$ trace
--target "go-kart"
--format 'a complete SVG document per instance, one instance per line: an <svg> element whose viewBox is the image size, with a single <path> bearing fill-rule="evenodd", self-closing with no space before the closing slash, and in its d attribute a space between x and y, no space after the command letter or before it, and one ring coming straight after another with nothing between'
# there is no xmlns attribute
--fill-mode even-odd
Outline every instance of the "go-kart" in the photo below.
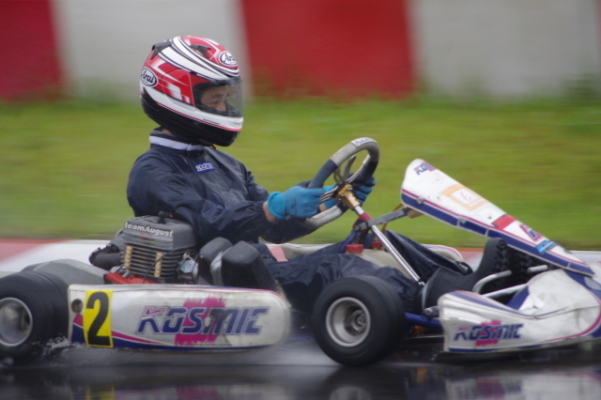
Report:
<svg viewBox="0 0 601 400"><path fill-rule="evenodd" d="M311 332L325 353L340 364L356 366L378 362L394 352L405 337L420 334L443 335L446 353L502 353L595 340L601 333L601 281L593 266L587 264L424 161L415 159L407 168L401 190L402 208L375 219L365 212L353 193L353 182L371 178L379 161L379 147L372 138L359 138L340 149L322 167L307 186L322 187L331 179L335 180L321 200L325 203L335 198L337 204L302 222L315 229L352 210L358 215L350 237L371 230L375 242L371 249L362 249L361 255L381 266L394 266L421 285L425 284L378 226L399 218L425 214L453 226L492 238L501 237L517 255L508 269L479 281L472 291L454 291L441 297L436 307L426 308L421 315L406 313L398 294L383 280L369 276L353 276L336 281L321 293L310 316ZM241 242L233 246L220 238L198 249L190 225L163 215L135 218L126 222L119 233L124 247L117 249L119 262L110 271L67 258L37 264L0 279L0 360L15 365L36 362L58 341L103 348L190 352L225 352L254 350L283 343L297 331L295 314L282 292L262 271L255 254ZM273 252L289 258L319 249L320 245L269 245ZM484 294L479 292L492 281L514 275L519 284ZM458 250L434 245L431 250L459 262L463 261ZM368 153L355 172L354 162L358 153Z"/></svg>

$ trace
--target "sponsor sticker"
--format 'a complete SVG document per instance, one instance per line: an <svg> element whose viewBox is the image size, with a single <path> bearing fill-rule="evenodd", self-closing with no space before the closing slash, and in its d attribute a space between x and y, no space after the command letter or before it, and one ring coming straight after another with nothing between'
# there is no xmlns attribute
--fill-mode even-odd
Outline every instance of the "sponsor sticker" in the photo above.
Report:
<svg viewBox="0 0 601 400"><path fill-rule="evenodd" d="M512 216L508 214L504 214L504 215L500 217L492 223L493 225L494 226L501 230L503 230L509 226L511 224L517 220Z"/></svg>
<svg viewBox="0 0 601 400"><path fill-rule="evenodd" d="M543 237L542 235L535 231L531 228L523 224L520 224L520 227L532 240L537 241Z"/></svg>
<svg viewBox="0 0 601 400"><path fill-rule="evenodd" d="M157 228L146 226L133 224L129 222L125 222L124 227L124 228L141 232L144 232L152 234L155 236L165 236L169 237L173 236L173 230L165 230Z"/></svg>
<svg viewBox="0 0 601 400"><path fill-rule="evenodd" d="M417 175L419 175L428 171L432 171L436 170L436 168L426 162L423 162L413 169Z"/></svg>
<svg viewBox="0 0 601 400"><path fill-rule="evenodd" d="M199 173L203 173L208 172L216 170L215 169L214 165L210 162L201 162L203 163L199 163L195 164L195 168L198 174Z"/></svg>
<svg viewBox="0 0 601 400"><path fill-rule="evenodd" d="M237 65L237 63L232 54L228 52L224 52L220 54L219 59L221 63L221 64L232 67Z"/></svg>
<svg viewBox="0 0 601 400"><path fill-rule="evenodd" d="M90 346L103 347L113 347L113 342L111 332L111 308L112 290L93 290L86 292L83 313L83 326L85 342Z"/></svg>
<svg viewBox="0 0 601 400"><path fill-rule="evenodd" d="M375 140L371 138L367 137L362 137L364 138L359 138L351 141L351 143L357 147L358 147L366 143L373 142L375 142Z"/></svg>
<svg viewBox="0 0 601 400"><path fill-rule="evenodd" d="M556 243L548 239L546 239L536 246L537 251L541 254L541 255L545 253L555 246L556 246Z"/></svg>
<svg viewBox="0 0 601 400"><path fill-rule="evenodd" d="M202 342L207 343L215 342L219 335L259 335L263 327L258 322L260 317L269 313L269 307L228 307L219 299L207 299L203 301L187 301L182 307L158 306L145 306L139 319L136 333L140 335L151 334L170 334L175 335L175 344L193 344Z"/></svg>
<svg viewBox="0 0 601 400"><path fill-rule="evenodd" d="M141 79L142 83L146 86L153 87L157 85L158 81L158 79L154 73L154 72L147 68L143 68L141 75Z"/></svg>
<svg viewBox="0 0 601 400"><path fill-rule="evenodd" d="M493 321L479 325L468 325L459 327L453 339L455 341L474 341L477 347L496 344L501 340L507 340L520 339L521 337L519 331L523 326L523 324L502 324L500 321L494 320Z"/></svg>
<svg viewBox="0 0 601 400"><path fill-rule="evenodd" d="M456 184L449 187L441 192L448 197L456 203L460 205L466 209L471 211L489 202L471 190L460 184Z"/></svg>

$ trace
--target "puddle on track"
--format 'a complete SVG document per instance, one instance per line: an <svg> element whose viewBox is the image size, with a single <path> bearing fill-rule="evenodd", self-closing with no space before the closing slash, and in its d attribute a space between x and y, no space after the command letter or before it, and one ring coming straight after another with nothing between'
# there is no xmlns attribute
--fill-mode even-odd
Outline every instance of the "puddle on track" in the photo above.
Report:
<svg viewBox="0 0 601 400"><path fill-rule="evenodd" d="M439 356L440 346L432 343L415 343L400 350L384 362L365 368L341 367L324 355L314 342L308 341L249 353L206 355L150 353L83 348L71 348L36 366L21 368L0 368L0 399L157 399L164 400L213 399L283 399L334 399L338 400L389 399L489 399L502 400L506 399L597 400L601 397L601 349L591 345L559 350L547 350L504 359L446 360Z"/></svg>

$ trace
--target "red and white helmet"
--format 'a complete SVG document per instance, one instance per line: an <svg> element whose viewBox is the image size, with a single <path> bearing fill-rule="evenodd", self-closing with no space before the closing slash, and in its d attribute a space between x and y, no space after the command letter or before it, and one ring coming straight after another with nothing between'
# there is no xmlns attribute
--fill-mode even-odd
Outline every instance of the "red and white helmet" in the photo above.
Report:
<svg viewBox="0 0 601 400"><path fill-rule="evenodd" d="M179 36L154 45L144 64L140 79L141 101L145 113L162 127L177 135L196 141L224 146L229 146L234 142L243 125L242 108L243 99L241 81L237 64L234 58L226 48L210 39L193 36Z"/></svg>

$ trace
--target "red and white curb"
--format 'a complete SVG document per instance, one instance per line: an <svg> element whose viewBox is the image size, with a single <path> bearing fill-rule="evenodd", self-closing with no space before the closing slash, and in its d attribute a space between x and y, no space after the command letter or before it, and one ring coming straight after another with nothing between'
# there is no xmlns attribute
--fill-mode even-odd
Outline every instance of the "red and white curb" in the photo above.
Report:
<svg viewBox="0 0 601 400"><path fill-rule="evenodd" d="M10 273L19 271L26 266L43 262L61 259L72 259L87 263L90 255L94 250L100 247L104 247L109 241L91 240L79 240L57 241L7 239L0 239L0 276Z"/></svg>
<svg viewBox="0 0 601 400"><path fill-rule="evenodd" d="M19 271L29 265L60 259L72 259L87 263L90 255L94 250L107 244L109 240L67 240L63 241L41 240L11 239L0 239L0 276ZM572 251L575 255L590 264L595 264L601 269L601 251ZM481 257L481 249L458 249L467 263L473 266L477 266ZM276 256L281 255L281 250L275 246L272 250Z"/></svg>

